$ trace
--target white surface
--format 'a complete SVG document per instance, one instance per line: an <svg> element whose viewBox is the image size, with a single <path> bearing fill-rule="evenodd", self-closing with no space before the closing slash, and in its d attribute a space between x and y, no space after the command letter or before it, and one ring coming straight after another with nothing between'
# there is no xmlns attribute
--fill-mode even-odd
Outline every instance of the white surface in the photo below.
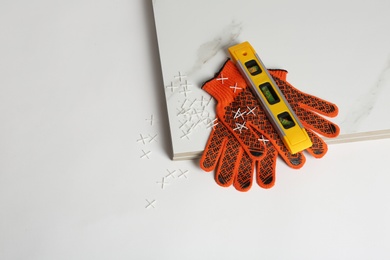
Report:
<svg viewBox="0 0 390 260"><path fill-rule="evenodd" d="M74 1L58 2L42 1L3 1L0 5L0 159L0 259L277 259L389 259L390 223L389 189L390 179L386 155L390 146L390 139L346 144L332 145L324 160L309 159L302 170L294 171L278 161L276 186L270 190L261 189L255 184L248 193L240 193L232 188L225 189L215 185L212 173L201 172L196 161L182 161L174 162L169 159L169 137L151 2L147 1ZM175 172L175 178L167 177L168 183L163 190L158 182L168 174L167 169ZM157 142L146 143L138 142L141 134L149 139L157 133ZM149 152L150 159L140 158L142 151ZM146 208L147 201L155 200L154 207ZM188 170L187 177L179 177L180 171ZM148 120L152 114L156 120L152 126Z"/></svg>
<svg viewBox="0 0 390 260"><path fill-rule="evenodd" d="M203 82L214 76L228 56L227 48L237 43L249 41L256 50L266 66L270 68L281 68L289 70L288 81L301 90L333 102L339 106L339 115L334 121L341 127L341 136L328 142L339 142L360 139L390 137L390 120L386 120L390 105L388 98L390 94L390 19L390 1L377 0L356 2L352 0L332 0L319 3L305 0L290 1L286 0L272 1L247 0L243 1L231 0L202 0L192 1L170 0L154 0L154 7L156 16L157 32L165 86L169 85L178 71L187 75L186 79L193 84L191 96L195 98L206 94L200 88ZM173 92L167 88L168 108L175 155L179 154L203 150L203 144L208 136L207 127L201 124L188 139L183 137L182 116L178 116L177 110L185 98L180 87ZM189 126L199 121L199 117L194 117Z"/></svg>

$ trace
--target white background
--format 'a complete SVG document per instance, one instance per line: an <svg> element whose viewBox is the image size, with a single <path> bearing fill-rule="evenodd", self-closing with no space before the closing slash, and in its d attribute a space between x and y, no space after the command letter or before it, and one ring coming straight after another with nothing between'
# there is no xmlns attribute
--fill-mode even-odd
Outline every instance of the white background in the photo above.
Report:
<svg viewBox="0 0 390 260"><path fill-rule="evenodd" d="M276 186L269 190L260 189L255 183L249 192L241 193L232 188L221 188L215 184L212 173L203 172L196 161L170 161L169 135L154 21L151 1L135 0L91 1L1 1L0 6L0 259L389 259L390 224L388 152L390 139L346 144L331 145L326 157L318 161L308 157L306 165L299 171L289 169L282 161L278 161ZM160 182L164 176L167 183L162 190ZM169 172L175 171L173 175L166 177ZM148 208L148 201L155 201Z"/></svg>

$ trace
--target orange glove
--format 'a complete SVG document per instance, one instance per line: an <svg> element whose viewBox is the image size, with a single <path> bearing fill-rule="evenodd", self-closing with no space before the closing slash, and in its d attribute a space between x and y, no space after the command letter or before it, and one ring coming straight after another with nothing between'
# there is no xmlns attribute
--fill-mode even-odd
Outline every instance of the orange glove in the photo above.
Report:
<svg viewBox="0 0 390 260"><path fill-rule="evenodd" d="M255 168L257 169L256 176L257 183L264 188L269 188L273 186L275 181L274 172L276 163L277 153L272 144L268 142L264 145L260 145L263 155L254 159L244 150L240 143L224 124L218 122L211 132L206 148L201 158L200 164L202 169L209 171L216 169L215 176L215 180L220 186L227 187L233 183L234 187L240 191L246 191L250 189L252 185L253 173Z"/></svg>
<svg viewBox="0 0 390 260"><path fill-rule="evenodd" d="M218 167L216 174L217 182L223 186L228 186L233 182L237 190L247 191L251 185L252 176L256 163L257 173L257 181L260 186L267 188L274 186L276 160L278 153L291 168L299 168L303 166L305 158L302 152L295 154L290 154L285 146L247 85L244 79L232 62L228 60L216 77L205 83L202 88L214 97L218 103L216 108L218 121L222 126L213 130L200 163L202 168L207 171L214 170L219 159L223 164L229 157L230 167ZM306 129L313 143L312 147L306 150L315 157L320 158L327 152L327 144L316 134L312 130L328 137L334 137L338 135L339 129L336 125L318 115L336 116L338 111L337 106L331 103L301 92L285 81L287 72L282 70L270 70L271 74ZM220 152L210 152L210 148L218 139L223 140L222 144L217 146ZM250 177L242 178L243 173L238 169L249 168ZM243 167L241 161L243 157L249 157L249 166ZM225 182L217 179L221 176L232 176L230 180ZM237 143L241 144L239 148L226 147L226 144ZM216 154L218 158L210 159L211 154ZM242 179L248 180L244 184L240 184ZM267 173L261 172L267 167Z"/></svg>

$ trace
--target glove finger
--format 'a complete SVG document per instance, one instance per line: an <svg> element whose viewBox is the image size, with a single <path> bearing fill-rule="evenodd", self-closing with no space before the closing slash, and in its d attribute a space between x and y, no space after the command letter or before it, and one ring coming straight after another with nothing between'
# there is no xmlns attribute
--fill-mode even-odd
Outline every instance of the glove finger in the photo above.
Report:
<svg viewBox="0 0 390 260"><path fill-rule="evenodd" d="M303 92L297 89L287 82L279 78L273 77L276 83L292 107L300 105L305 108L309 109L318 113L329 117L333 117L337 116L338 112L338 107L332 103L314 96Z"/></svg>
<svg viewBox="0 0 390 260"><path fill-rule="evenodd" d="M204 151L201 157L200 162L200 167L204 170L208 172L214 170L220 157L223 150L222 148L224 147L227 141L227 133L228 135L226 128L222 125L218 123L217 123L215 127L212 129Z"/></svg>
<svg viewBox="0 0 390 260"><path fill-rule="evenodd" d="M301 108L297 106L294 110L300 120L305 127L311 129L324 136L332 138L338 136L340 130L338 126L330 121L322 117L317 114L305 109Z"/></svg>
<svg viewBox="0 0 390 260"><path fill-rule="evenodd" d="M326 153L328 149L328 147L327 145L322 138L321 138L311 130L307 129L306 130L313 144L310 148L306 149L306 151L314 157L317 158L322 158Z"/></svg>
<svg viewBox="0 0 390 260"><path fill-rule="evenodd" d="M256 161L256 170L257 168L256 175L256 179L259 186L266 189L270 188L274 186L275 180L276 162L278 154L277 151L271 143L268 143L267 146L266 153L263 159L259 160Z"/></svg>
<svg viewBox="0 0 390 260"><path fill-rule="evenodd" d="M232 138L227 138L226 145L222 147L222 151L220 159L216 170L215 177L216 182L221 186L226 187L230 186L233 182L234 178L237 174L238 170L238 163L241 159L240 144L236 139Z"/></svg>
<svg viewBox="0 0 390 260"><path fill-rule="evenodd" d="M247 191L251 188L252 184L254 170L255 164L253 159L243 150L245 149L240 148L240 150L237 160L238 164L238 168L237 175L235 176L233 184L236 189L240 191Z"/></svg>

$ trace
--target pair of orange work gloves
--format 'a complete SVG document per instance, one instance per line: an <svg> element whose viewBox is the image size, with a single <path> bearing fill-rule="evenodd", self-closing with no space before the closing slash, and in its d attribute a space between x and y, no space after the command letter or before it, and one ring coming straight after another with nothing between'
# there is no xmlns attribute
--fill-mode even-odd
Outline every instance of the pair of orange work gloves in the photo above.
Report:
<svg viewBox="0 0 390 260"><path fill-rule="evenodd" d="M253 176L255 172L257 184L264 188L271 188L275 182L276 161L279 154L289 167L296 169L301 168L305 162L303 151L292 155L286 147L264 112L259 103L242 76L232 61L228 60L214 78L203 84L202 89L209 93L217 101L216 110L217 120L211 132L205 149L200 161L201 168L207 172L215 170L215 180L221 186L227 187L233 185L238 191L246 191L251 188L253 181ZM317 134L331 138L339 135L339 127L321 116L335 117L339 112L336 105L298 90L286 81L287 71L283 70L268 70L306 130L313 143L312 147L305 150L317 159L323 157L327 151L327 145Z"/></svg>

